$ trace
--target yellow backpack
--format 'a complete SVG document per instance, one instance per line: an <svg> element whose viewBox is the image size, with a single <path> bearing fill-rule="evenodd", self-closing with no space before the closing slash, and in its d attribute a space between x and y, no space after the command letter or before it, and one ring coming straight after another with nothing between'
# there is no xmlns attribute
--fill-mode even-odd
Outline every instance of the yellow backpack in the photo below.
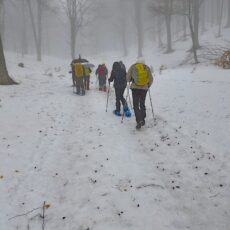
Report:
<svg viewBox="0 0 230 230"><path fill-rule="evenodd" d="M147 68L144 64L140 63L136 63L138 64L135 64L133 70L132 77L134 81L137 86L143 86L149 83L149 73Z"/></svg>
<svg viewBox="0 0 230 230"><path fill-rule="evenodd" d="M78 63L76 63L75 65L74 63L74 68L75 76L79 78L84 76L84 70L82 64Z"/></svg>
<svg viewBox="0 0 230 230"><path fill-rule="evenodd" d="M91 70L90 68L85 68L85 76L90 76Z"/></svg>

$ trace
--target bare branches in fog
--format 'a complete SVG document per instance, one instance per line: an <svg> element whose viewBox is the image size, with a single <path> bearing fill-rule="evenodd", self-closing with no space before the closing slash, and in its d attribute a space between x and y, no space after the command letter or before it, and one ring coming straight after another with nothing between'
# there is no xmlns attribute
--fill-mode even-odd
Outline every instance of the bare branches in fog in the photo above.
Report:
<svg viewBox="0 0 230 230"><path fill-rule="evenodd" d="M79 53L84 52L84 55L91 54L95 55L110 51L118 52L122 55L126 56L132 53L135 57L144 55L146 47L150 47L159 46L164 48L163 52L168 53L173 52L176 48L176 42L182 42L190 38L192 47L194 52L204 45L200 39L200 35L211 30L214 31L215 35L221 37L223 33L223 29L230 27L230 0L123 0L25 0L1 0L4 5L0 11L0 29L4 44L5 49L23 54L36 54L37 60L41 60L43 55L52 55L75 58Z"/></svg>

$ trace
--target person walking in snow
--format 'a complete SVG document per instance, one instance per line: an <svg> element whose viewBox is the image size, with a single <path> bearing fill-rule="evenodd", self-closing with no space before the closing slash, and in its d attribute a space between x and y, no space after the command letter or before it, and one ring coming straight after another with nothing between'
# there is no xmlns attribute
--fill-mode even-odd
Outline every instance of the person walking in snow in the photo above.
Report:
<svg viewBox="0 0 230 230"><path fill-rule="evenodd" d="M99 86L99 90L101 91L105 91L106 93L106 81L108 73L108 70L105 64L101 64L101 66L100 64L96 70L96 75L98 76Z"/></svg>
<svg viewBox="0 0 230 230"><path fill-rule="evenodd" d="M84 77L84 68L82 64L80 63L75 63L74 66L75 81L76 89L76 94L83 96L85 95L85 91L83 79Z"/></svg>
<svg viewBox="0 0 230 230"><path fill-rule="evenodd" d="M129 111L129 109L126 101L123 95L126 87L127 86L126 75L126 70L124 64L121 62L114 62L113 65L111 74L109 80L108 78L109 84L114 81L115 94L116 98L116 109L113 111L115 115L121 116L120 110L121 108L121 102L123 106L123 111L124 113L128 111Z"/></svg>
<svg viewBox="0 0 230 230"><path fill-rule="evenodd" d="M90 80L90 73L92 72L90 68L88 67L84 67L84 86L86 90L89 90Z"/></svg>
<svg viewBox="0 0 230 230"><path fill-rule="evenodd" d="M145 103L146 97L147 92L151 86L153 81L153 77L149 67L145 64L145 62L143 58L139 58L138 61L129 68L128 72L126 77L128 82L132 82L130 87L132 91L132 95L134 111L136 120L136 129L140 129L142 127L141 126L145 125L146 111Z"/></svg>

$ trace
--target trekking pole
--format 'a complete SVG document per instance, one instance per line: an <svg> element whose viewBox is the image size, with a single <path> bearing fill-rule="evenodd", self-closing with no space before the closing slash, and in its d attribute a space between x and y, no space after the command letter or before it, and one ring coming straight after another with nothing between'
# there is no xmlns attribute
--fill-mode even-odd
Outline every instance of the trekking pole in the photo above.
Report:
<svg viewBox="0 0 230 230"><path fill-rule="evenodd" d="M128 84L126 90L127 88L127 92L126 96L125 100L126 98L126 102L127 104L127 100L129 95L129 90L130 84ZM121 123L123 123L124 117L124 112L123 110L122 116Z"/></svg>
<svg viewBox="0 0 230 230"><path fill-rule="evenodd" d="M150 88L148 89L150 101L152 111L153 119L154 120L155 120L154 115L154 113L152 101L150 90Z"/></svg>
<svg viewBox="0 0 230 230"><path fill-rule="evenodd" d="M133 107L131 99L130 93L128 94L130 106L133 111Z"/></svg>
<svg viewBox="0 0 230 230"><path fill-rule="evenodd" d="M107 113L108 106L108 102L110 90L110 81L109 84L107 95L107 100L106 107L106 111Z"/></svg>

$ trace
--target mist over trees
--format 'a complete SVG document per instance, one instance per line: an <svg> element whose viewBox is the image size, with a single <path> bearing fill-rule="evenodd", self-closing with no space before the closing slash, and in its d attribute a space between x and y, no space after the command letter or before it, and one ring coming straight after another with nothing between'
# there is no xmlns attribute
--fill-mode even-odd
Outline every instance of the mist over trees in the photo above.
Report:
<svg viewBox="0 0 230 230"><path fill-rule="evenodd" d="M85 56L102 54L111 51L115 51L124 56L135 54L136 57L144 55L144 50L147 44L153 47L161 47L163 53L169 53L175 50L173 44L175 40L191 39L191 50L194 54L194 62L198 62L196 51L205 44L200 44L199 35L213 26L217 36L222 36L222 28L230 28L230 0L117 0L19 0L1 0L0 17L0 31L3 42L4 50L15 52L19 55L31 54L40 62L43 55L49 55L64 58L74 58L81 54Z"/></svg>

